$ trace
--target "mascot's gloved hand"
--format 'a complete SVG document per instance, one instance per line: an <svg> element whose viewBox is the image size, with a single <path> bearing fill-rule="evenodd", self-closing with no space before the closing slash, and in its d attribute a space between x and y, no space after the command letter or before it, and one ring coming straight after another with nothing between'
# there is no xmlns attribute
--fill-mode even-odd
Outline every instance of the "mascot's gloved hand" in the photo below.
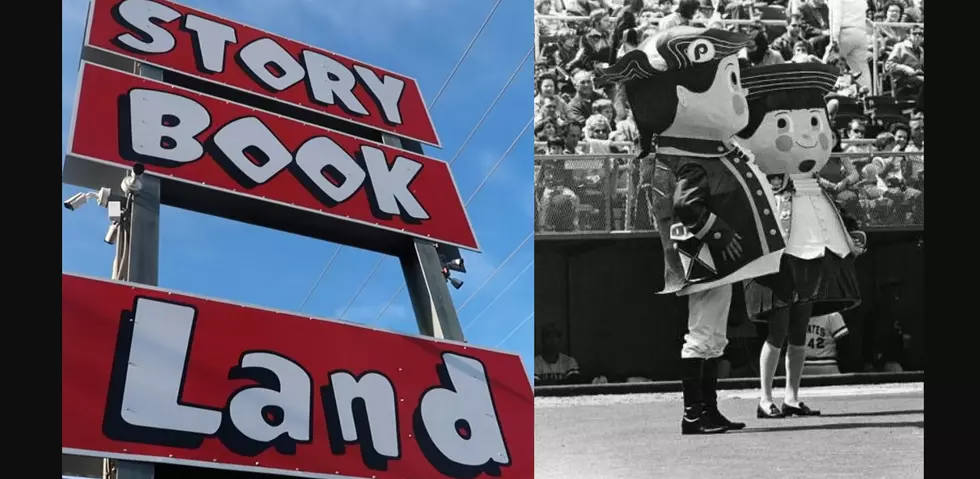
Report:
<svg viewBox="0 0 980 479"><path fill-rule="evenodd" d="M852 240L851 245L851 253L858 256L866 252L867 246L867 236L865 232L856 230L854 231L850 231L849 234Z"/></svg>

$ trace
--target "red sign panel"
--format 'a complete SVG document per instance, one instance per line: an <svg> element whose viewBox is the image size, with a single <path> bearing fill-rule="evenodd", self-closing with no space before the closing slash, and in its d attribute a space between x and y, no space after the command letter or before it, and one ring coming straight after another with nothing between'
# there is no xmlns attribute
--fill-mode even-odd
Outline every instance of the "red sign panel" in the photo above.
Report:
<svg viewBox="0 0 980 479"><path fill-rule="evenodd" d="M121 283L62 274L62 453L310 477L341 478L533 478L533 399L530 384L518 356L464 345L252 308Z"/></svg>
<svg viewBox="0 0 980 479"><path fill-rule="evenodd" d="M170 177L204 187L247 196L460 247L477 251L478 245L450 169L445 162L379 144L170 85L88 63L83 63L68 154L79 158L130 167L135 163L145 164L147 173Z"/></svg>
<svg viewBox="0 0 980 479"><path fill-rule="evenodd" d="M416 80L353 59L297 42L169 1L137 0L92 0L85 45L160 67L263 96L436 146L441 146Z"/></svg>

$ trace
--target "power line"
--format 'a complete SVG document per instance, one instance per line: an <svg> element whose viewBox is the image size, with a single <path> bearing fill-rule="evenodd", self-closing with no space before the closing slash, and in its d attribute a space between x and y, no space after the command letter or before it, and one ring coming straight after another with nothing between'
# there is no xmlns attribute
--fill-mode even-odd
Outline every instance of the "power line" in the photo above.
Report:
<svg viewBox="0 0 980 479"><path fill-rule="evenodd" d="M533 312L526 317L509 333L499 342L495 346L495 348L502 345L514 334L530 320L534 316Z"/></svg>
<svg viewBox="0 0 980 479"><path fill-rule="evenodd" d="M463 143L457 150L449 164L451 166L456 160L467 145L469 141L480 127L481 127L483 122L487 117L498 101L509 87L513 80L526 62L529 58L530 54L533 50L533 47L524 58L517 68L510 77L507 82L487 109L477 124ZM505 153L503 157L495 164L491 171L488 175L479 186L470 199L483 187L489 177L496 169L500 163L513 148L516 144L519 139L526 131L533 121L533 118L511 145ZM374 273L372 273L367 279L365 283L362 287L355 292L355 297L360 294L363 288L367 283L372 278ZM324 269L310 293L311 296L326 271L326 269ZM382 257L376 265L373 271L376 272L381 263L386 258ZM396 296L403 286L395 293ZM386 308L382 310L382 313L387 310L387 305ZM375 319L375 323L380 317ZM464 209L468 202L464 205ZM498 0L498 5L501 0ZM493 8L496 9L496 4ZM453 72L455 74L455 68ZM340 247L342 250L343 246ZM388 307L391 303L389 302ZM461 58L460 62L463 60ZM392 302L394 298L393 296ZM464 55L465 58L465 52ZM448 78L447 81L448 84ZM305 306L305 300L304 303Z"/></svg>
<svg viewBox="0 0 980 479"><path fill-rule="evenodd" d="M384 314L390 307L394 301L405 287L405 285L403 284L397 288L395 292L390 298L377 316L372 322L371 324L375 324L382 318Z"/></svg>
<svg viewBox="0 0 980 479"><path fill-rule="evenodd" d="M472 130L461 145L449 163L450 167L454 164L461 153L489 115L496 104L500 100L520 71L521 71L533 52L533 46L527 53L521 62L511 75L501 90Z"/></svg>
<svg viewBox="0 0 980 479"><path fill-rule="evenodd" d="M342 320L344 316L354 303L360 294L380 267L385 257L382 257L375 265L371 272L358 289L347 305L342 311L338 318Z"/></svg>
<svg viewBox="0 0 980 479"><path fill-rule="evenodd" d="M535 260L532 260L514 279L499 292L497 296L492 299L485 307L482 311L475 316L466 327L463 328L463 332L465 333L467 329L475 323L484 313L488 311L495 302L502 297L505 292L517 282L523 275L526 272L533 266Z"/></svg>
<svg viewBox="0 0 980 479"><path fill-rule="evenodd" d="M462 310L491 279L499 272L501 268L509 262L516 254L533 236L533 229L524 240L501 262L481 284L463 303L457 310L458 312Z"/></svg>
<svg viewBox="0 0 980 479"><path fill-rule="evenodd" d="M516 145L519 140L533 123L533 119L530 119L521 132L511 145L508 148L505 153L493 166L490 171L470 196L464 204L467 205L485 185L489 179L509 153Z"/></svg>
<svg viewBox="0 0 980 479"><path fill-rule="evenodd" d="M476 33L458 61L452 70L442 86L428 106L428 110L432 110L459 68L467 56L484 29L488 24L502 0L497 0L485 20Z"/></svg>
<svg viewBox="0 0 980 479"><path fill-rule="evenodd" d="M496 170L500 164L510 153L520 139L526 132L533 121L533 118L522 130L517 136L501 157L487 174L484 179L470 197L464 204L465 209L475 196L485 184L487 180ZM400 285L396 291L372 322L372 324L376 323L382 318L384 314L390 307L400 292L404 289L405 285ZM530 236L523 241L520 246L512 252L508 259L533 235L533 230Z"/></svg>
<svg viewBox="0 0 980 479"><path fill-rule="evenodd" d="M339 254L343 246L339 246L331 257L328 261L318 277L314 283L313 286L304 300L299 307L298 312L301 312L307 303L310 299L327 271L333 263Z"/></svg>

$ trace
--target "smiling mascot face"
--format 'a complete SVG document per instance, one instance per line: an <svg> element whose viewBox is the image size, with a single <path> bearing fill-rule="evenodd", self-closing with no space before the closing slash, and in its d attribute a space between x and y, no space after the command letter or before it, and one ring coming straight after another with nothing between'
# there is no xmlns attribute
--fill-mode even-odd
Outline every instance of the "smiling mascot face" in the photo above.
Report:
<svg viewBox="0 0 980 479"><path fill-rule="evenodd" d="M737 135L739 143L754 154L756 163L762 171L770 175L811 175L820 171L826 164L830 157L833 145L833 133L824 97L833 88L836 73L828 66L810 64L785 64L744 69L743 82L748 91L750 117L748 126Z"/></svg>

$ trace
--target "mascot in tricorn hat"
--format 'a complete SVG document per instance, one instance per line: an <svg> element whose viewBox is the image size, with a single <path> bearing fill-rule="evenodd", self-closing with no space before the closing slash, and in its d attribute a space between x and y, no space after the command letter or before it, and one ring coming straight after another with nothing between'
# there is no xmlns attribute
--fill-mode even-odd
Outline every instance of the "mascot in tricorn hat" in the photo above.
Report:
<svg viewBox="0 0 980 479"><path fill-rule="evenodd" d="M674 27L649 38L610 67L599 72L599 82L618 82L624 90L640 134L641 159L654 149L653 137L657 134L654 181L656 197L653 207L665 257L665 287L661 292L688 296L688 330L682 348L684 411L681 426L682 434L718 433L746 426L729 420L719 412L717 404L717 361L727 345L727 324L734 286L745 280L777 273L785 244L775 215L774 197L765 176L732 141L732 137L746 126L750 118L736 53L751 41L746 35L715 29Z"/></svg>
<svg viewBox="0 0 980 479"><path fill-rule="evenodd" d="M756 163L776 185L777 210L786 243L779 274L747 281L744 288L747 310L752 319L769 322L769 332L760 356L761 395L757 418L776 418L793 415L806 416L820 414L799 401L799 388L806 353L805 338L810 317L844 311L859 305L860 297L853 259L864 251L867 237L857 229L857 223L846 217L819 185L817 174L829 160L833 143L833 127L828 117L825 96L833 90L838 74L837 68L815 63L801 63L753 67L742 70L742 84L748 91L749 124L737 134L736 141L751 152ZM786 361L787 384L782 408L776 408L772 398L772 383L784 340L788 343Z"/></svg>

